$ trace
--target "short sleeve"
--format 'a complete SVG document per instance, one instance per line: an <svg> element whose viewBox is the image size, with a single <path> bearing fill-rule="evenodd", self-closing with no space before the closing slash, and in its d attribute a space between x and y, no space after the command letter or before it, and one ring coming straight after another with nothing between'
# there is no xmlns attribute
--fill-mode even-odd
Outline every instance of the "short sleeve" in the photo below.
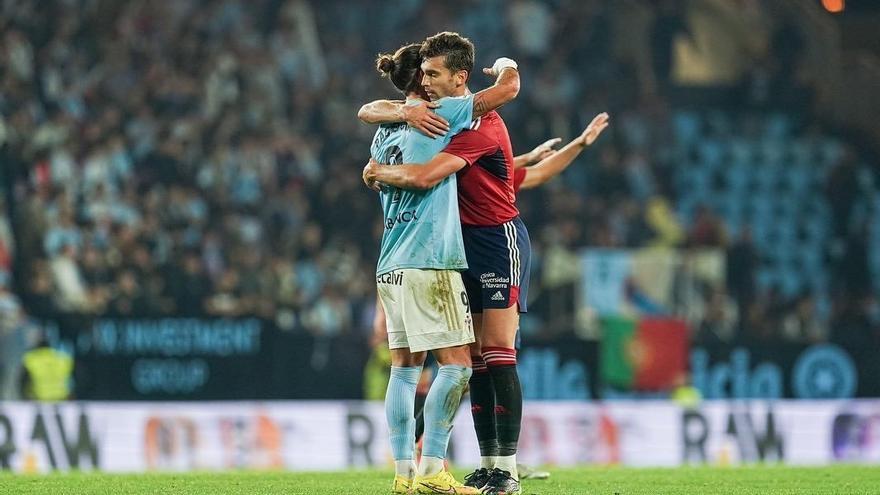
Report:
<svg viewBox="0 0 880 495"><path fill-rule="evenodd" d="M493 153L498 149L498 144L488 138L483 134L473 130L466 130L453 137L451 141L443 151L463 159L468 166L472 165L476 160L485 155Z"/></svg>
<svg viewBox="0 0 880 495"><path fill-rule="evenodd" d="M515 193L518 193L527 173L527 169L523 167L522 168L518 168L514 170L514 189Z"/></svg>
<svg viewBox="0 0 880 495"><path fill-rule="evenodd" d="M450 126L450 134L455 134L468 127L473 119L473 94L459 97L446 97L437 101L441 105L434 111L440 116L447 120Z"/></svg>

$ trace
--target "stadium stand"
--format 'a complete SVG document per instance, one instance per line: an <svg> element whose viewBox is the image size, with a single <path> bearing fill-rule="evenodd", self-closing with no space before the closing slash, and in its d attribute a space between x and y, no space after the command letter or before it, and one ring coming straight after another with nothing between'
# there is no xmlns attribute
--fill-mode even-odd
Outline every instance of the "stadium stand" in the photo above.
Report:
<svg viewBox="0 0 880 495"><path fill-rule="evenodd" d="M855 312L877 328L874 294L880 287L880 203L874 183L878 168L855 153L843 136L786 99L812 98L813 87L790 79L783 67L742 70L726 88L689 102L676 92L669 66L671 34L681 28L683 13L644 2L517 2L508 10L498 1L463 2L472 14L459 20L423 1L404 2L398 12L381 15L366 2L323 1L320 9L301 1L181 1L169 2L3 2L1 53L9 62L0 73L0 109L7 153L10 230L0 228L0 247L15 233L14 287L29 313L42 317L71 312L120 316L262 316L289 330L323 335L368 334L373 301L372 273L381 226L378 205L359 180L372 130L356 121L355 112L362 102L392 94L371 68L375 54L426 36L426 18L472 37L481 64L503 54L520 60L524 92L504 112L516 151L524 152L551 136L571 137L599 110L612 113L613 135L544 189L522 194L519 202L535 243L534 309L523 329L535 335L571 332L575 324L574 281L552 267L584 246L621 247L665 246L714 247L728 251L728 293L720 296L739 306L735 334L816 341L829 338L833 320ZM778 11L766 47L787 64L799 64L806 44ZM633 4L655 21L648 49L621 44L619 33ZM758 112L737 106L743 93ZM473 89L490 82L475 73ZM375 32L391 33L379 47ZM797 322L817 323L803 330Z"/></svg>

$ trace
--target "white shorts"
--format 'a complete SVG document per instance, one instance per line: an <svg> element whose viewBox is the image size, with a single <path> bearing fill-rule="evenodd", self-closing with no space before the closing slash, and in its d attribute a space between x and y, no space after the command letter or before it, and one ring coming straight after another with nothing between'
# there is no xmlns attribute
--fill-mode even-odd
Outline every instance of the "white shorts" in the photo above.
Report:
<svg viewBox="0 0 880 495"><path fill-rule="evenodd" d="M475 341L471 316L466 292L459 272L451 270L400 269L377 276L377 287L379 298L385 311L390 349L409 348L411 353L470 344Z"/></svg>

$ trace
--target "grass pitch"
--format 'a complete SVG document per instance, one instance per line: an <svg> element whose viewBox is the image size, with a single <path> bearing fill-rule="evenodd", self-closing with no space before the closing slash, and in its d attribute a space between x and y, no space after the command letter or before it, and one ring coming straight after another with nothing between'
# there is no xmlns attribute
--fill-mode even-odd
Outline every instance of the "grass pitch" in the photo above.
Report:
<svg viewBox="0 0 880 495"><path fill-rule="evenodd" d="M802 494L817 495L880 495L880 467L862 466L835 466L822 468L756 467L728 468L701 467L669 469L595 468L567 469L554 469L549 480L525 480L522 493L540 495L574 494L607 495L678 495ZM392 473L385 471L349 471L338 473L236 472L218 473L122 475L82 473L29 476L0 474L0 494L48 494L57 495L80 494L295 494L323 495L350 494L387 495ZM464 473L456 471L460 480Z"/></svg>

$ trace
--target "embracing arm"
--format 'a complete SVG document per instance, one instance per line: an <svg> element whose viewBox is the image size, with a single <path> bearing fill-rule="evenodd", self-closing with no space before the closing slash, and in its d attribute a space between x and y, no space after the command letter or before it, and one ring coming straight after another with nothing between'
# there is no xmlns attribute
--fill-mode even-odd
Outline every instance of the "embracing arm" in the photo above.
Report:
<svg viewBox="0 0 880 495"><path fill-rule="evenodd" d="M466 164L465 160L452 154L441 152L428 162L424 164L382 165L371 159L363 171L363 179L366 184L380 183L404 189L417 190L431 189L445 178L463 168Z"/></svg>
<svg viewBox="0 0 880 495"><path fill-rule="evenodd" d="M449 126L447 121L435 113L431 109L439 107L439 103L431 102L422 102L416 105L406 105L404 101L394 100L376 100L362 106L358 112L358 118L362 121L369 124L382 124L404 122L427 136L432 138L444 135L448 132Z"/></svg>
<svg viewBox="0 0 880 495"><path fill-rule="evenodd" d="M595 117L591 123L580 136L569 143L559 151L540 161L537 165L527 168L525 177L519 189L528 189L537 187L545 183L566 169L585 147L590 146L598 137L605 128L609 125L607 113L602 113Z"/></svg>
<svg viewBox="0 0 880 495"><path fill-rule="evenodd" d="M358 118L362 121L368 124L377 124L401 122L405 121L405 117L403 112L404 102L400 100L376 100L362 106L358 112Z"/></svg>

